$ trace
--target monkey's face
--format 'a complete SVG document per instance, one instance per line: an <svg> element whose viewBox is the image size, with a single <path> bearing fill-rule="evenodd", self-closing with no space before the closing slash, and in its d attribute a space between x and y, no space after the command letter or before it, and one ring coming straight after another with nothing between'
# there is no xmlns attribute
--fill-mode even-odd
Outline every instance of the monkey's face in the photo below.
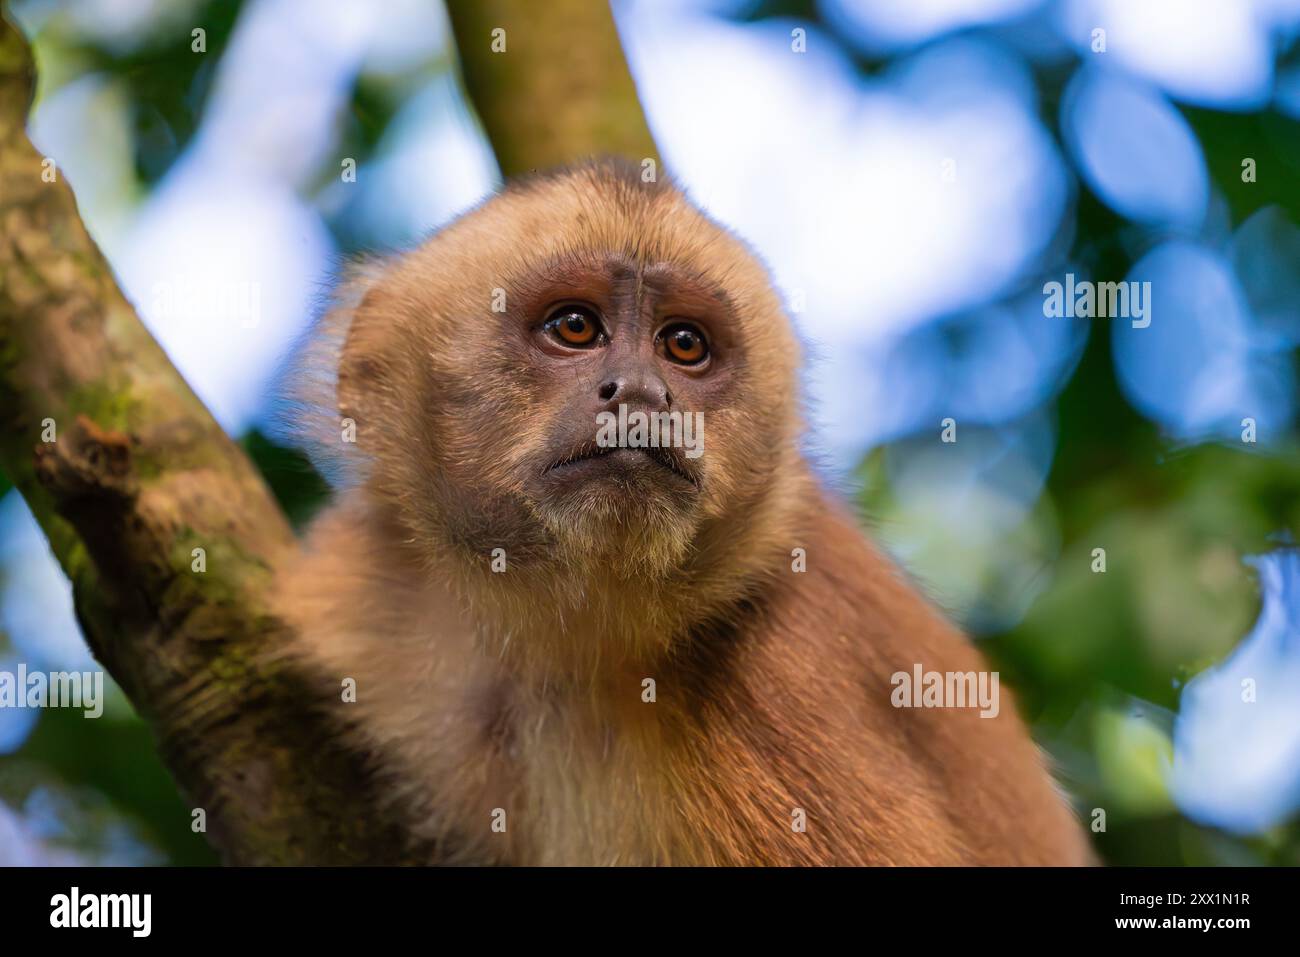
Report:
<svg viewBox="0 0 1300 957"><path fill-rule="evenodd" d="M698 520L703 492L710 479L709 420L735 403L736 380L745 363L744 347L734 336L734 323L724 299L672 262L639 263L612 250L589 250L586 259L559 265L538 277L543 280L523 301L525 337L518 347L520 363L532 383L534 423L526 432L526 452L519 461L524 492L536 511L556 526L598 518L631 528L649 521L686 531Z"/></svg>
<svg viewBox="0 0 1300 957"><path fill-rule="evenodd" d="M372 287L354 322L347 352L368 360L344 365L339 379L375 410L360 428L384 434L376 452L376 476L421 532L486 555L499 546L518 562L594 558L629 571L661 570L680 564L706 526L742 519L790 460L798 427L796 392L797 345L763 271L741 244L693 209L679 193L598 166L508 191L441 232ZM390 422L374 421L390 403ZM392 429L413 425L403 440Z"/></svg>

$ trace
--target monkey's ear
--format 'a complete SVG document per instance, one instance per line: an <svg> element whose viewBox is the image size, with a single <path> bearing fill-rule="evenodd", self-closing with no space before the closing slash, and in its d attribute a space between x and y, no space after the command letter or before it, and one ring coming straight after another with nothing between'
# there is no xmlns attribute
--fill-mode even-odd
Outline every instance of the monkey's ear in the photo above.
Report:
<svg viewBox="0 0 1300 957"><path fill-rule="evenodd" d="M286 366L279 391L279 427L286 442L306 452L319 472L336 486L348 486L362 479L377 438L373 429L363 428L362 423L384 421L382 411L372 408L393 394L391 387L393 344L401 342L401 332L393 328L386 280L390 275L390 262L371 258L346 267L326 306Z"/></svg>
<svg viewBox="0 0 1300 957"><path fill-rule="evenodd" d="M381 296L376 290L370 290L353 311L339 356L336 383L336 397L338 413L344 418L361 421L374 413L373 404L382 386L385 344L382 326L376 317Z"/></svg>
<svg viewBox="0 0 1300 957"><path fill-rule="evenodd" d="M394 331L385 319L389 312L384 308L386 296L382 283L386 264L380 260L368 260L350 267L336 297L336 303L324 319L322 333L333 341L336 362L335 403L339 416L359 422L375 411L370 407L384 391L385 356L393 341Z"/></svg>

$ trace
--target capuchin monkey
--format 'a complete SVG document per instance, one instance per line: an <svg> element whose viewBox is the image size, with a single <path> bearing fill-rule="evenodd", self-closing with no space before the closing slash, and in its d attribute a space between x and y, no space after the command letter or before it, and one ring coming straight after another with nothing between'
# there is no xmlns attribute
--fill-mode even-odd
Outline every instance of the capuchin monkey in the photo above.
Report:
<svg viewBox="0 0 1300 957"><path fill-rule="evenodd" d="M988 679L986 661L866 539L852 516L822 488L801 452L800 347L766 271L742 242L699 212L676 187L609 160L515 182L405 255L359 267L304 349L299 376L305 410L297 426L343 486L309 532L305 557L279 582L279 611L299 633L297 652L352 745L371 757L384 814L394 816L434 864L861 865L1083 864L1091 861L1087 842L1006 693L989 707L901 687L918 673ZM616 416L666 423L702 423L691 448L666 428L658 447L600 437Z"/></svg>

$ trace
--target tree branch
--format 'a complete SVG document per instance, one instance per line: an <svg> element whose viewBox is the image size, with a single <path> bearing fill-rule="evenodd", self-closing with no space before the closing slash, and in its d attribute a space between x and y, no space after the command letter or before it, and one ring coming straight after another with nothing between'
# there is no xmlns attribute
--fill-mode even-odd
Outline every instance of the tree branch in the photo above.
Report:
<svg viewBox="0 0 1300 957"><path fill-rule="evenodd" d="M637 163L649 157L659 163L657 149L647 126L622 51L609 4L600 0L448 0L447 6L455 34L465 84L506 177L562 165L595 155L616 154Z"/></svg>
<svg viewBox="0 0 1300 957"><path fill-rule="evenodd" d="M357 758L323 744L333 739L300 683L278 660L288 634L266 604L272 570L297 551L292 532L257 472L205 409L140 322L80 220L73 194L59 174L53 182L23 130L35 83L30 49L11 22L0 19L0 463L30 506L73 585L77 616L90 647L156 733L165 762L196 806L206 811L209 838L231 863L318 863L399 860L398 834L372 822Z"/></svg>

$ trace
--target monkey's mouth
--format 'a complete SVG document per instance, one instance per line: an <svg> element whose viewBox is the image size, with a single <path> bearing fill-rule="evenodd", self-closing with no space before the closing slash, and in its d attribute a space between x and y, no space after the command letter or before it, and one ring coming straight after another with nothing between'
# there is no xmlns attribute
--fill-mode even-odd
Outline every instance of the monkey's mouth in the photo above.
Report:
<svg viewBox="0 0 1300 957"><path fill-rule="evenodd" d="M646 465L659 468L695 489L699 488L699 481L693 470L681 458L676 449L660 447L601 446L592 440L581 445L562 458L548 465L543 471L544 475L560 472L576 471L580 469L596 469L636 468Z"/></svg>

